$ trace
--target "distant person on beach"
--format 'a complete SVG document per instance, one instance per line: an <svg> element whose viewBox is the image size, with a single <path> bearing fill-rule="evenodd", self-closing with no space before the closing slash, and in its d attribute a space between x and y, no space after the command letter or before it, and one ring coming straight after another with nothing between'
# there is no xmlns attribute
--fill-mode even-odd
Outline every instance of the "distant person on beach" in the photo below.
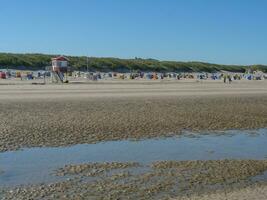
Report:
<svg viewBox="0 0 267 200"><path fill-rule="evenodd" d="M223 75L224 83L226 83L227 76L226 75L226 74Z"/></svg>
<svg viewBox="0 0 267 200"><path fill-rule="evenodd" d="M228 74L227 78L228 76L229 85L232 81L231 76Z"/></svg>

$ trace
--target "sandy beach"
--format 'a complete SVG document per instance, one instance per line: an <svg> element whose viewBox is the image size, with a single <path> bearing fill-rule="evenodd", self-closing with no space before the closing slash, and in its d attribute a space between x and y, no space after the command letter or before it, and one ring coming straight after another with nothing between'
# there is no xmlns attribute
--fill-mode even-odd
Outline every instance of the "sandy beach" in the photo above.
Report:
<svg viewBox="0 0 267 200"><path fill-rule="evenodd" d="M0 141L0 151L12 150L24 147L59 146L103 141L127 139L140 139L181 134L183 130L199 131L204 130L249 129L267 127L267 82L248 82L244 81L231 84L224 84L220 82L168 82L161 84L157 82L127 82L123 85L122 82L108 83L57 85L0 85L0 124L1 128Z"/></svg>
<svg viewBox="0 0 267 200"><path fill-rule="evenodd" d="M79 84L53 85L45 85L27 84L23 85L11 84L0 81L0 151L3 152L33 147L55 147L79 144L86 144L117 140L139 140L150 138L166 137L180 135L185 131L191 131L195 133L202 131L216 131L232 129L255 129L267 127L267 81L243 81L226 84L216 81L149 81L113 81L91 82ZM267 199L266 185L262 184L257 185L244 183L244 187L227 188L226 192L218 191L200 195L193 193L188 197L181 196L177 199L234 199ZM68 188L78 183L72 181L55 185L35 186L24 189L18 189L12 192L4 191L7 199L25 199L30 198L37 199L46 199L50 195L61 195L60 190ZM207 162L203 166L208 169L216 169L217 164ZM160 190L168 186L169 182L160 183L156 190ZM168 177L162 170L156 173L163 173L164 177ZM240 175L232 177L239 181ZM266 168L265 164L261 168L261 173ZM73 193L80 193L78 187ZM27 191L31 191L32 196L27 195ZM229 165L229 170L236 165ZM114 192L120 189L119 188L113 188ZM63 195L61 199L69 199ZM108 184L105 189L111 189ZM83 199L73 194L78 199ZM222 180L227 176L223 175Z"/></svg>
<svg viewBox="0 0 267 200"><path fill-rule="evenodd" d="M185 0L131 1L115 0L111 1L69 0L39 1L1 0L0 18L5 23L1 23L0 46L0 200L267 200L267 25L267 1L209 1Z"/></svg>

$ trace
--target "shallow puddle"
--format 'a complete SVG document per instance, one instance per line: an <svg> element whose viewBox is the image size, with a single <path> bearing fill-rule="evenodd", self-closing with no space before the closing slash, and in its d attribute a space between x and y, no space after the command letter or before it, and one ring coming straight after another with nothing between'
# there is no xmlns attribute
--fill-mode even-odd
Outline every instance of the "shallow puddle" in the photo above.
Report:
<svg viewBox="0 0 267 200"><path fill-rule="evenodd" d="M267 129L261 129L250 131L233 131L210 133L194 134L186 132L183 136L168 138L151 139L139 141L117 141L94 144L78 145L69 147L51 148L38 148L24 149L19 151L0 153L0 170L4 172L0 174L0 186L16 186L24 184L33 184L53 182L63 179L52 174L56 169L68 164L77 164L95 162L138 162L145 165L156 161L175 160L208 160L231 159L251 159L256 160L267 159ZM264 176L258 177L260 179L267 178L265 173Z"/></svg>

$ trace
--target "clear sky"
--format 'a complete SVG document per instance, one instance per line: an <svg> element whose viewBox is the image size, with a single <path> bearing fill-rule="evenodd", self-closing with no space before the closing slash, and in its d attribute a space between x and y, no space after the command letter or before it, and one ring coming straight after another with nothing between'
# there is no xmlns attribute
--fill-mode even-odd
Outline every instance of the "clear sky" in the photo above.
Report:
<svg viewBox="0 0 267 200"><path fill-rule="evenodd" d="M0 0L0 52L33 53L41 53L75 55L84 55L102 57L110 57L131 58L138 57L165 60L194 61L203 61L227 64L267 64L267 0Z"/></svg>

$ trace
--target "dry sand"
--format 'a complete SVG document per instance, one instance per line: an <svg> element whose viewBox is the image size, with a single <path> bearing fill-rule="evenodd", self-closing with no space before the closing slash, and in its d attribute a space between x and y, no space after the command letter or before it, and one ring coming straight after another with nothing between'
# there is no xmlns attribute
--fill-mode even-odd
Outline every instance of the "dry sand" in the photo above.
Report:
<svg viewBox="0 0 267 200"><path fill-rule="evenodd" d="M32 85L31 82L26 82L9 81L11 80L4 81L0 79L0 100L21 99L44 99L48 100L55 99L65 99L70 100L74 99L102 98L136 97L165 97L173 96L177 97L186 96L236 95L251 94L249 95L258 94L267 94L267 81L237 81L232 84L224 84L220 81L197 81L193 80L181 81L142 81L138 80L134 81L129 80L121 81L116 80L112 81L87 82L83 82L80 84L76 83L64 85ZM12 83L16 85L8 85Z"/></svg>

